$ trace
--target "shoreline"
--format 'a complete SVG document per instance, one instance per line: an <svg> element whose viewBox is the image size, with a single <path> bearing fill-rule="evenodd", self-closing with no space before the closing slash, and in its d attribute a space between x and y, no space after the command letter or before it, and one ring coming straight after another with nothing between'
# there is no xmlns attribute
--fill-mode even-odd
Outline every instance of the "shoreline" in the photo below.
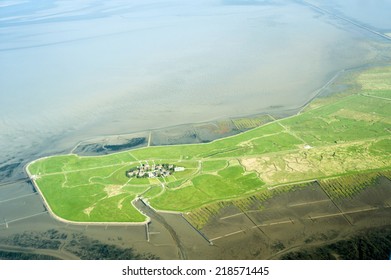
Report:
<svg viewBox="0 0 391 280"><path fill-rule="evenodd" d="M30 165L40 160L58 156L68 156L72 155L78 157L92 157L97 158L105 156L109 156L116 153L123 153L132 149L128 149L116 151L115 152L102 155L91 155L83 156L73 153L72 153L84 140L75 146L70 153L57 155L56 154L36 159L24 166L24 169L33 185L43 199L44 204L49 214L59 221L64 223L82 225L145 225L151 222L150 216L148 216L135 206L135 202L140 199L145 203L142 197L136 196L131 202L134 208L147 219L143 222L80 222L68 220L58 216L54 213L40 189L35 181L35 175L30 174L29 167ZM233 137L249 131L281 121L283 119L289 119L298 115L315 99L319 97L324 91L326 89L336 81L338 77L350 70L353 71L357 69L343 69L339 71L321 87L313 92L315 95L304 104L297 109L301 108L297 113L283 118L275 119L266 123L244 131L229 136L218 138L206 143L197 143L175 144L138 147L135 149L143 149L151 147L176 146L191 145L210 144L214 142ZM149 208L156 212L181 214L184 211L172 211L158 210L152 207L147 203ZM121 135L131 135L129 134L121 134L119 135L111 135L111 137L117 137ZM186 124L171 126L174 127L186 126ZM147 131L143 131L145 134ZM135 132L140 134L141 132ZM278 185L272 187L278 187ZM201 124L206 122L202 122Z"/></svg>
<svg viewBox="0 0 391 280"><path fill-rule="evenodd" d="M311 92L310 97L305 103L297 107L291 108L287 108L283 110L266 110L257 113L246 115L247 114L240 115L220 117L193 123L185 123L137 131L126 133L97 135L93 137L77 142L75 146L66 154L56 154L46 157L50 157L56 155L68 155L73 154L77 156L89 157L96 156L103 156L135 149L140 149L148 147L170 146L200 144L208 144L220 139L228 138L256 128L282 119L286 119L301 114L304 109L313 101L317 98L320 97L323 92L339 78L346 73L360 71L370 68L378 67L380 65L362 65L362 66L350 68L342 69L338 71L319 88ZM151 133L171 129L193 126L211 124L216 122L229 120L230 121L242 118L251 118L257 116L268 116L273 120L269 122L256 127L245 130L229 136L218 137L208 142L196 143L185 143L165 144L151 145ZM138 147L132 147L121 150L105 153L107 154L85 155L81 155L74 152L81 144L89 142L92 144L97 144L98 140L102 140L105 138L109 138L141 135L144 134L148 134L147 145ZM280 115L287 115L285 116L276 118L273 114Z"/></svg>

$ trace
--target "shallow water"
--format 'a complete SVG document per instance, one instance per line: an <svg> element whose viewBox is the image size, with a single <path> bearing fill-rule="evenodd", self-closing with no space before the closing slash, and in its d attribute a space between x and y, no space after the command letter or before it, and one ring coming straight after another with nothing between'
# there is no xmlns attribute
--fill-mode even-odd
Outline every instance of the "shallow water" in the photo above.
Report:
<svg viewBox="0 0 391 280"><path fill-rule="evenodd" d="M329 10L338 14L357 21L361 23L371 27L377 30L385 32L391 32L391 16L390 18L391 2L389 1L371 1L349 0L342 1L338 0L321 1L319 0L311 0L310 2L321 6Z"/></svg>
<svg viewBox="0 0 391 280"><path fill-rule="evenodd" d="M241 115L248 115L268 111L297 109L311 99L320 88L340 70L382 62L390 57L389 45L387 41L359 28L318 12L299 2L285 1L152 1L105 1L101 0L67 1L48 0L34 1L7 0L0 2L0 183L27 177L23 170L24 165L35 158L56 153L69 152L78 142L102 135L121 134L187 123L200 122ZM391 27L390 21L382 16L391 1L384 1L363 5L361 1L335 1L335 5L321 3L322 7L384 31ZM44 210L40 198L33 196L0 203L0 224L5 220L19 219ZM29 184L22 182L0 188L0 202L33 192ZM31 219L39 220L41 228L64 227L45 216L37 216ZM15 222L15 232L21 231L26 221L26 228L34 224L27 219ZM9 228L0 230L0 235L13 229L12 222ZM166 249L161 255L171 258ZM101 236L107 236L107 232L102 231Z"/></svg>

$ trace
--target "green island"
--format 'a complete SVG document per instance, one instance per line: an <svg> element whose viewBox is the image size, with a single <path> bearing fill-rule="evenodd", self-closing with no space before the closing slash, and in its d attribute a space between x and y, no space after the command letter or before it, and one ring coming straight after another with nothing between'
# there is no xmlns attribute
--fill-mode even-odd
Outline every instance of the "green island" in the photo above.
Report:
<svg viewBox="0 0 391 280"><path fill-rule="evenodd" d="M304 184L317 180L333 196L344 195L344 187L343 180L355 181L359 190L369 178L357 179L364 172L381 173L390 176L391 162L391 67L371 69L350 76L350 88L335 95L315 99L299 114L283 119L278 119L253 129L234 136L216 140L209 143L165 146L152 146L100 156L57 155L36 160L27 166L27 172L44 199L51 213L63 220L83 223L144 222L149 219L137 210L132 203L136 198L141 198L156 210L184 212L198 228L203 221L196 221L201 216L206 216L217 209L224 201L243 201L252 197L268 197L274 189L289 190L289 186ZM141 164L152 166L170 165L182 168L165 176L126 176L126 172L137 169ZM346 195L352 195L353 189L346 191Z"/></svg>

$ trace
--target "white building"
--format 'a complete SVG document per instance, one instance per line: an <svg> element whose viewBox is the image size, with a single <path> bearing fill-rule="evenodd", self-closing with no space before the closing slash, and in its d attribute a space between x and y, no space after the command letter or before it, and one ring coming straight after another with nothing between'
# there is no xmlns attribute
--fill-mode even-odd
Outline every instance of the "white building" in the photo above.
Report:
<svg viewBox="0 0 391 280"><path fill-rule="evenodd" d="M176 172L184 171L186 169L183 167L175 167L174 170Z"/></svg>

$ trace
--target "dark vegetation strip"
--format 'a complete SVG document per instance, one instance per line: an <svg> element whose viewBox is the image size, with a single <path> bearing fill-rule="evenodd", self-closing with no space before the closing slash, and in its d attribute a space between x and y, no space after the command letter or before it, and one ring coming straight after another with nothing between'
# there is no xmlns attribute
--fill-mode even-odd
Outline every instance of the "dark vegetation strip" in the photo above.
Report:
<svg viewBox="0 0 391 280"><path fill-rule="evenodd" d="M318 184L319 186L325 194L330 200L333 204L338 210L342 216L347 222L349 225L353 226L353 225L346 215L344 213L340 208L329 194L322 186L321 184Z"/></svg>
<svg viewBox="0 0 391 280"><path fill-rule="evenodd" d="M181 216L195 231L204 239L211 245L213 245L213 242L203 233L198 229L187 219L186 218L182 213Z"/></svg>

